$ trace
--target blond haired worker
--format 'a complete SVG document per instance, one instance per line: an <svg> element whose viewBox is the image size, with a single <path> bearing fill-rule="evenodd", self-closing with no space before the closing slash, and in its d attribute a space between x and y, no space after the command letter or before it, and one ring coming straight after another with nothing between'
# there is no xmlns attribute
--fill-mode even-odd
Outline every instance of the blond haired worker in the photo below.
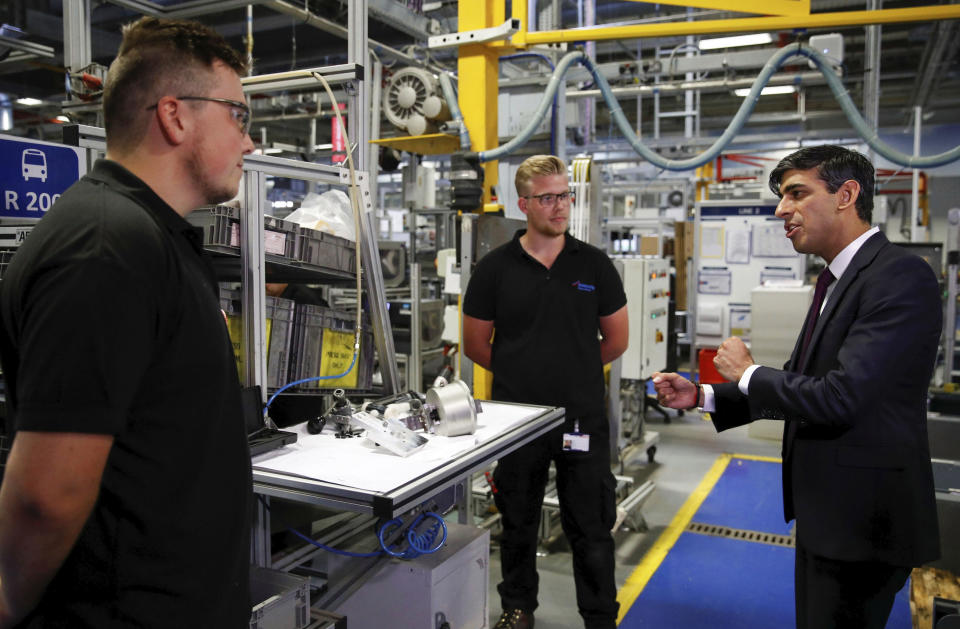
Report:
<svg viewBox="0 0 960 629"><path fill-rule="evenodd" d="M567 413L563 425L500 460L494 474L496 504L502 516L504 532L500 543L503 581L498 585L503 613L495 629L532 629L538 591L536 556L539 521L549 465L554 461L562 525L571 547L578 608L587 629L613 629L618 611L614 573L614 544L610 531L615 519L615 482L610 470L609 425L605 415L603 365L620 356L626 348L628 324L625 293L615 268L605 253L567 234L571 199L565 163L554 156L540 155L526 159L515 174L519 208L527 217L527 229L518 231L512 241L490 252L476 266L463 301L465 355L493 372L492 399L564 407Z"/></svg>

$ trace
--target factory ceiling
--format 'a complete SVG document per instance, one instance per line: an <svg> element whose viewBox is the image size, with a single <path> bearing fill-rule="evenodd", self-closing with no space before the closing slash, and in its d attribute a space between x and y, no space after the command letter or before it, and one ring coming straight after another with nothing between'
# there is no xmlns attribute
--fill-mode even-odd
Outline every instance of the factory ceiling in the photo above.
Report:
<svg viewBox="0 0 960 629"><path fill-rule="evenodd" d="M840 33L845 53L840 68L846 89L862 112L871 92L872 59L879 63L878 117L880 127L906 129L919 106L926 124L960 124L960 73L958 20L907 23L804 30L802 18L797 18L798 29L772 31L770 44L727 50L732 54L777 46L827 33ZM656 134L664 142L679 139L693 145L723 130L743 100L730 86L750 82L760 67L721 67L689 57L715 55L724 51L699 51L692 45L709 36L600 41L588 44L587 50L604 68L630 121L646 140ZM3 0L0 9L0 71L0 108L8 101L16 126L9 132L57 140L55 117L62 114L66 91L63 0ZM346 63L348 42L334 32L347 26L346 0L252 0L252 48L256 75ZM425 42L430 35L456 32L458 8L456 0L368 0L368 33L372 49L383 64L385 84L394 72L414 64L457 72L456 49L429 49ZM782 70L781 82L796 84L803 73L802 88L791 93L761 97L744 133L829 133L849 128L831 91L800 63ZM214 10L194 17L216 28L238 49L247 49L247 7L239 2L196 0L90 0L91 60L108 66L119 44L119 27L141 15L132 6L174 11L206 4ZM745 17L741 14L621 0L538 0L531 14L546 29L570 29L591 24L602 26ZM271 142L303 143L305 120L318 115L324 120L326 97L317 92L259 95L254 102L255 117ZM567 138L590 146L621 141L602 101L581 95L596 88L589 76L578 75L567 84L567 107L579 111ZM501 91L534 91L545 83L548 69L537 61L519 60L502 63ZM812 13L868 9L863 1L811 0ZM872 0L884 9L935 5L937 0L914 1ZM65 112L73 119L96 124L94 108L78 107ZM329 125L318 125L317 143L329 142ZM402 134L383 120L382 136ZM879 38L879 56L869 54L871 38Z"/></svg>

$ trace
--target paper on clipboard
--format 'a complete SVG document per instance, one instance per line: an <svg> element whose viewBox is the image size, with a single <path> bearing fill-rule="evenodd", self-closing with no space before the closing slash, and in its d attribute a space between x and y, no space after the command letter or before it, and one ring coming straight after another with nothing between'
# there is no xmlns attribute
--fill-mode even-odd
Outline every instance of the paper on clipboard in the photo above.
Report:
<svg viewBox="0 0 960 629"><path fill-rule="evenodd" d="M700 257L708 259L722 259L724 256L724 225L701 224Z"/></svg>

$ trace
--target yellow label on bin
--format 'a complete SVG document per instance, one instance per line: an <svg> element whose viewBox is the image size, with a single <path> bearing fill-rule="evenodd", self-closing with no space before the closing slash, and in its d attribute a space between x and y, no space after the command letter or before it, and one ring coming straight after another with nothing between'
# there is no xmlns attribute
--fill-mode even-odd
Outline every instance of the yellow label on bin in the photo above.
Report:
<svg viewBox="0 0 960 629"><path fill-rule="evenodd" d="M323 330L322 350L320 376L331 376L341 374L349 368L353 357L354 333L347 331L338 331L327 328ZM357 363L346 376L340 378L321 380L318 386L325 387L357 388L359 364L359 356Z"/></svg>
<svg viewBox="0 0 960 629"><path fill-rule="evenodd" d="M243 324L242 317L238 315L228 315L228 331L231 341L241 383L245 377L244 370L245 365L243 347ZM266 353L269 358L269 351L272 328L272 319L267 318L266 321Z"/></svg>

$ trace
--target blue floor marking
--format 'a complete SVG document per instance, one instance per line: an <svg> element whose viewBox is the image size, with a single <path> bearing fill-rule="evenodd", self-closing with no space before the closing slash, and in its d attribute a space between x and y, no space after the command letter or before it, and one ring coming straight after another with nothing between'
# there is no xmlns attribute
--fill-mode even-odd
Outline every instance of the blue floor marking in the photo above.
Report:
<svg viewBox="0 0 960 629"><path fill-rule="evenodd" d="M618 625L623 629L679 627L686 629L790 629L795 627L793 584L794 549L721 537L683 532ZM790 526L783 522L780 463L733 458L694 516L692 521L777 534L788 534ZM909 602L910 580L897 595L886 629L912 629Z"/></svg>
<svg viewBox="0 0 960 629"><path fill-rule="evenodd" d="M733 458L716 484L693 518L694 522L783 535L790 535L791 525L784 522L780 463Z"/></svg>
<svg viewBox="0 0 960 629"><path fill-rule="evenodd" d="M793 549L684 532L622 621L620 627L629 629L680 627L684 629L758 629L794 627L793 590Z"/></svg>

